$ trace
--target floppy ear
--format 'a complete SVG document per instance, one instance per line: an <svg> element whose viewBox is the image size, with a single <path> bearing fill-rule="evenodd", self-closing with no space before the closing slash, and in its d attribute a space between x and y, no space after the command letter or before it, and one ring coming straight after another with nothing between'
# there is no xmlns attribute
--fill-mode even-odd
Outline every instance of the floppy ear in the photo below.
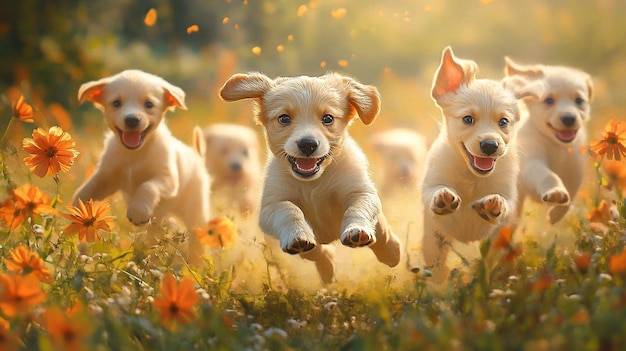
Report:
<svg viewBox="0 0 626 351"><path fill-rule="evenodd" d="M104 101L103 103L103 90L106 85L110 83L114 79L111 77L107 77L96 81L93 81L82 84L79 88L77 97L80 104L86 101L92 101L96 107L103 110Z"/></svg>
<svg viewBox="0 0 626 351"><path fill-rule="evenodd" d="M507 56L504 57L505 65L504 70L505 76L510 76L517 75L526 76L532 78L539 78L543 76L543 70L541 65L523 65L516 63L510 58Z"/></svg>
<svg viewBox="0 0 626 351"><path fill-rule="evenodd" d="M589 100L590 102L593 98L593 94L594 88L593 82L590 76L588 76L587 79L588 94Z"/></svg>
<svg viewBox="0 0 626 351"><path fill-rule="evenodd" d="M164 99L167 109L174 109L177 107L183 110L187 110L187 107L185 103L185 95L184 91L180 88L171 84L164 80L163 80L162 84L165 91L164 95Z"/></svg>
<svg viewBox="0 0 626 351"><path fill-rule="evenodd" d="M366 125L372 124L377 117L380 111L381 101L380 95L376 87L362 84L352 78L343 76L343 80L346 85L348 101L356 110L362 122Z"/></svg>
<svg viewBox="0 0 626 351"><path fill-rule="evenodd" d="M270 90L273 85L273 80L261 73L255 72L247 74L234 74L225 82L220 91L220 97L226 101L235 101L248 98L261 98L266 92Z"/></svg>
<svg viewBox="0 0 626 351"><path fill-rule="evenodd" d="M203 131L200 127L196 125L193 130L192 146L195 151L204 159L206 154L206 143L204 137Z"/></svg>
<svg viewBox="0 0 626 351"><path fill-rule="evenodd" d="M508 76L503 78L501 82L504 87L514 92L517 99L523 99L527 98L540 99L542 98L545 92L545 86L541 80L530 80L521 76L516 75L512 76Z"/></svg>
<svg viewBox="0 0 626 351"><path fill-rule="evenodd" d="M478 71L478 66L474 61L461 59L455 57L451 48L448 46L443 50L441 63L437 71L433 85L432 92L432 97L437 100L444 95L451 92L456 92L462 84L468 84L475 80L475 75Z"/></svg>

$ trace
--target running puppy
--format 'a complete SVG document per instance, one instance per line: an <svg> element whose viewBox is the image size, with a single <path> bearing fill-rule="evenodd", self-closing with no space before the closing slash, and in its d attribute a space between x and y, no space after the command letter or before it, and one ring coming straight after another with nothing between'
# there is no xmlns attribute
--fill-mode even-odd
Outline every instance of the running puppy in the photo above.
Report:
<svg viewBox="0 0 626 351"><path fill-rule="evenodd" d="M591 78L588 74L577 69L562 66L526 65L517 64L507 57L505 61L505 75L509 77L522 77L531 84L538 82L544 85L545 90L541 99L525 101L529 116L520 123L518 138L520 150L520 165L518 217L521 213L523 201L528 197L537 202L541 202L551 205L548 216L552 224L560 221L567 212L583 181L585 158L580 149L587 146L587 139L585 126L590 117L590 102L592 98L593 85ZM514 89L525 89L525 86L513 85Z"/></svg>
<svg viewBox="0 0 626 351"><path fill-rule="evenodd" d="M428 152L425 173L422 183L422 193L424 208L424 224L423 245L425 266L433 271L434 281L445 281L450 273L446 261L451 239L468 242L485 238L516 209L517 193L516 183L519 170L514 141L516 124L520 119L517 104L518 98L534 94L529 89L516 96L511 90L505 89L502 82L475 78L478 67L474 61L459 59L454 56L451 47L446 47L443 52L442 61L434 79L432 97L442 111L444 117L439 134Z"/></svg>
<svg viewBox="0 0 626 351"><path fill-rule="evenodd" d="M278 238L283 251L314 261L323 281L328 284L334 280L333 247L329 244L338 239L345 245L351 247L369 246L380 261L392 267L398 264L400 257L400 242L387 225L375 187L368 174L366 157L347 131L349 125L357 115L365 125L372 124L379 113L380 99L377 89L337 73L329 73L320 77L284 77L272 79L260 73L234 74L222 87L220 94L226 102L249 98L255 99L255 113L257 122L263 125L268 146L273 155L267 164L260 214L260 226L264 232Z"/></svg>
<svg viewBox="0 0 626 351"><path fill-rule="evenodd" d="M162 120L166 112L177 108L186 109L183 90L154 75L138 70L127 70L115 75L81 85L78 92L79 102L90 101L103 112L110 130L105 138L105 147L94 175L79 188L74 197L74 204L81 200L86 202L90 199L101 200L121 190L128 204L127 217L135 225L147 224L154 216L158 220L170 213L180 218L188 229L206 224L209 219L209 178L204 165L204 160L200 153L175 138ZM196 140L200 131L196 128Z"/></svg>

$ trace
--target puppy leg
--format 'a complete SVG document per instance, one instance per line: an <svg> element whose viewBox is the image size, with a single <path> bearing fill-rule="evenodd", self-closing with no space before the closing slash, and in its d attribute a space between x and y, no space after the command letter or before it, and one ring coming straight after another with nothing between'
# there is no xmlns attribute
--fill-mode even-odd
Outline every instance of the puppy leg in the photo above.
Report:
<svg viewBox="0 0 626 351"><path fill-rule="evenodd" d="M454 190L450 188L443 186L436 190L433 194L430 204L430 208L435 214L442 215L450 214L454 212L458 209L460 205L462 200Z"/></svg>
<svg viewBox="0 0 626 351"><path fill-rule="evenodd" d="M266 204L262 207L259 218L259 224L264 233L278 237L280 242L281 249L286 252L292 254L296 254L306 252L314 249L316 245L316 241L314 233L306 221L303 213L301 209L291 202L287 201L278 202Z"/></svg>
<svg viewBox="0 0 626 351"><path fill-rule="evenodd" d="M324 283L327 284L333 283L335 280L334 262L335 248L331 245L321 244L323 245L318 245L313 249L307 252L301 253L301 257L315 262L316 267L321 278Z"/></svg>
<svg viewBox="0 0 626 351"><path fill-rule="evenodd" d="M101 200L115 193L118 189L118 182L111 180L116 179L115 172L117 170L101 171L99 168L90 179L78 189L74 196L73 203L75 206L80 198L84 203L91 199L96 200Z"/></svg>
<svg viewBox="0 0 626 351"><path fill-rule="evenodd" d="M174 194L177 192L169 189L165 189L164 182L155 179L144 182L140 185L134 195L129 199L127 213L127 217L133 224L138 225L144 224L148 222L154 214L154 210L163 195Z"/></svg>
<svg viewBox="0 0 626 351"><path fill-rule="evenodd" d="M520 175L520 179L523 183L525 188L535 193L535 196L538 196L540 200L546 203L562 205L568 204L570 200L570 195L559 176L553 172L541 161L534 160L529 162L527 166L522 171Z"/></svg>
<svg viewBox="0 0 626 351"><path fill-rule="evenodd" d="M350 204L345 211L342 223L343 230L340 239L343 245L354 248L371 245L376 242L376 227L377 217L380 212L380 201L375 194L359 194L347 199Z"/></svg>
<svg viewBox="0 0 626 351"><path fill-rule="evenodd" d="M448 253L450 244L445 236L437 230L431 221L436 219L427 214L428 218L424 218L423 251L425 264L425 268L430 270L433 274L432 280L437 283L442 283L449 277L450 270L446 263Z"/></svg>
<svg viewBox="0 0 626 351"><path fill-rule="evenodd" d="M506 202L505 198L498 194L491 194L493 195L488 195L472 203L472 208L478 213L480 217L488 222L493 224L500 218L504 217L507 211Z"/></svg>
<svg viewBox="0 0 626 351"><path fill-rule="evenodd" d="M386 220L385 216L381 213L379 216L379 220L376 227L376 242L369 247L374 253L379 261L391 267L395 267L399 263L401 255L401 244L399 238L393 233Z"/></svg>

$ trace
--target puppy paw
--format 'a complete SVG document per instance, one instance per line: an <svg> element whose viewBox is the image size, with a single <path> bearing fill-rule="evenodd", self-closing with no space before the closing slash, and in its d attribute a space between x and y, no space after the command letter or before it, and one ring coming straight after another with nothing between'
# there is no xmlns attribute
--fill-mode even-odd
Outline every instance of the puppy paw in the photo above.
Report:
<svg viewBox="0 0 626 351"><path fill-rule="evenodd" d="M148 223L152 217L152 212L149 208L145 207L137 206L129 206L127 213L127 219L135 225L142 225Z"/></svg>
<svg viewBox="0 0 626 351"><path fill-rule="evenodd" d="M297 238L293 240L285 247L283 247L283 251L284 251L290 254L297 254L305 252L312 250L315 246L315 243L304 239Z"/></svg>
<svg viewBox="0 0 626 351"><path fill-rule="evenodd" d="M341 236L341 241L343 245L354 248L364 246L368 246L376 242L375 235L367 232L366 229L356 226L344 230Z"/></svg>
<svg viewBox="0 0 626 351"><path fill-rule="evenodd" d="M570 199L569 194L566 189L560 188L553 188L545 192L541 197L543 202L547 203L563 205L569 203Z"/></svg>
<svg viewBox="0 0 626 351"><path fill-rule="evenodd" d="M490 223L494 223L499 217L504 215L506 212L505 198L498 194L492 194L484 197L472 203L472 207L478 214L482 218Z"/></svg>
<svg viewBox="0 0 626 351"><path fill-rule="evenodd" d="M450 214L457 210L461 203L461 198L452 190L448 188L441 188L435 192L431 202L430 208L435 214L442 215Z"/></svg>

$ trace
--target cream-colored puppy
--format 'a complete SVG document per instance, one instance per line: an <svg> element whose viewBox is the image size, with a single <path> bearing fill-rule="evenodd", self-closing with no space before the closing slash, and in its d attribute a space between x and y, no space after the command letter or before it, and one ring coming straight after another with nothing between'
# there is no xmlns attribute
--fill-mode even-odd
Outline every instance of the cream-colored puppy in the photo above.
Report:
<svg viewBox="0 0 626 351"><path fill-rule="evenodd" d="M540 82L545 87L542 99L525 101L529 117L524 118L520 124L518 139L520 150L520 168L518 213L521 213L524 198L529 197L534 201L552 205L548 216L551 223L556 223L566 214L583 181L585 158L580 149L588 145L585 126L590 116L590 104L593 88L591 77L586 73L574 68L559 66L533 65L521 65L514 62L509 58L505 58L505 75L511 77L522 77L530 84ZM524 85L512 85L514 89L525 89Z"/></svg>
<svg viewBox="0 0 626 351"><path fill-rule="evenodd" d="M79 102L89 101L102 110L111 131L107 133L104 149L95 172L76 192L73 202L104 199L120 189L128 203L127 218L136 225L145 224L155 217L159 219L170 213L180 218L188 229L205 224L209 221L209 177L204 165L204 159L198 152L175 138L162 120L166 112L177 107L186 109L183 90L154 75L138 70L127 70L118 74L81 85L78 92Z"/></svg>
<svg viewBox="0 0 626 351"><path fill-rule="evenodd" d="M261 172L262 170L259 159L259 144L256 132L251 128L235 124L218 123L206 127L203 132L206 145L206 166L212 180L211 197L212 213L223 212L228 215L232 209L245 216L256 211L260 203Z"/></svg>
<svg viewBox="0 0 626 351"><path fill-rule="evenodd" d="M351 247L369 246L380 261L390 266L398 265L400 257L400 241L387 225L375 187L368 174L366 157L346 129L357 115L365 125L372 124L380 111L380 98L377 89L337 73L329 73L320 77L285 77L272 79L260 73L234 74L222 87L220 94L226 102L249 98L255 99L257 121L263 125L268 146L273 155L267 165L260 214L260 226L264 232L278 238L283 251L314 261L323 281L327 283L334 281L333 247L329 244L339 238L344 245Z"/></svg>
<svg viewBox="0 0 626 351"><path fill-rule="evenodd" d="M505 88L502 82L475 78L478 67L474 61L459 59L454 56L451 48L447 47L443 52L442 60L433 83L432 96L444 115L439 135L431 146L427 156L425 175L422 184L422 193L424 208L424 224L423 245L425 266L433 271L433 280L440 281L446 280L449 272L446 260L451 238L465 243L485 238L516 209L517 193L516 182L519 169L514 140L516 125L519 119L518 97L530 95L530 90L522 92L517 96L512 91Z"/></svg>
<svg viewBox="0 0 626 351"><path fill-rule="evenodd" d="M427 149L427 145L424 137L420 134L412 130L401 128L397 128L378 133L372 137L371 146L380 163L379 168L381 172L381 195L388 195L409 190L417 189L422 176Z"/></svg>

